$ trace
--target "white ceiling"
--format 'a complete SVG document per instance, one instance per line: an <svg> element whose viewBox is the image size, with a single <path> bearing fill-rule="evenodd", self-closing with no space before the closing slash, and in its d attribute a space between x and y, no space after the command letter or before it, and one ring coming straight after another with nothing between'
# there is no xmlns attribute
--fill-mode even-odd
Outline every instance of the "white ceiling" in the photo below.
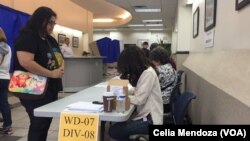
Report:
<svg viewBox="0 0 250 141"><path fill-rule="evenodd" d="M171 30L173 29L177 8L178 0L105 0L112 3L120 7L125 9L131 13L132 17L132 20L127 24L119 27L126 29L128 24L143 24L142 21L142 20L146 20L161 19L163 20L162 24L164 25L163 29ZM144 6L147 8L161 8L161 12L159 13L139 13L135 12L134 7L137 6ZM158 29L163 27L128 27L130 28L134 28L139 29L137 28L146 29L144 28L149 29L156 28Z"/></svg>
<svg viewBox="0 0 250 141"><path fill-rule="evenodd" d="M119 15L125 10L129 12L130 12L131 16L132 16L132 20L130 20L131 18L126 21L121 22L118 24L106 24L104 23L100 26L96 24L94 24L94 29L111 29L113 28L121 30L142 29L157 29L172 30L174 25L177 9L178 0L70 0L72 1L78 5L86 9L90 10L93 14L93 18L101 18L99 17L106 18L115 18ZM163 27L128 27L129 24L143 24L142 20L153 20L156 19L160 19L164 20L159 24L163 24ZM138 6L143 6L146 8L160 8L162 12L158 13L139 13L135 12L135 7Z"/></svg>

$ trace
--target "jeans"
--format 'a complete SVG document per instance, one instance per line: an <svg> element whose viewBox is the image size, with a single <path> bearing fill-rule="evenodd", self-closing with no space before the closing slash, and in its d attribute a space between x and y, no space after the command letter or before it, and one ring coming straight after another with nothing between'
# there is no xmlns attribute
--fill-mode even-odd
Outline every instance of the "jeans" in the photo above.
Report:
<svg viewBox="0 0 250 141"><path fill-rule="evenodd" d="M126 122L118 123L110 127L109 132L110 137L119 141L129 141L129 137L130 135L141 134L145 134L145 135L149 134L149 124L152 124L152 120L143 121L142 119L138 120L134 120Z"/></svg>
<svg viewBox="0 0 250 141"><path fill-rule="evenodd" d="M3 127L11 127L12 123L11 116L11 112L10 107L8 101L8 88L9 80L7 79L0 79L0 110L2 114L3 120Z"/></svg>
<svg viewBox="0 0 250 141"><path fill-rule="evenodd" d="M30 123L28 135L28 141L46 141L47 139L48 130L49 130L51 122L52 122L52 118L40 117L35 117L34 114L34 109L54 101L57 100L58 96L58 92L48 91L48 89L43 99L37 100L24 100L20 99L21 103L25 108L30 120Z"/></svg>

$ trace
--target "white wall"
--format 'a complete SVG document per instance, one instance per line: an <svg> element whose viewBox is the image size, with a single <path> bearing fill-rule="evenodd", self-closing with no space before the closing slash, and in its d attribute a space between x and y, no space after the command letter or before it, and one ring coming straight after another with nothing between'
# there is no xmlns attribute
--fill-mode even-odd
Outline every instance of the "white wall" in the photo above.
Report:
<svg viewBox="0 0 250 141"><path fill-rule="evenodd" d="M249 16L250 10L250 4L239 11L235 11L235 0L217 0L217 8L216 23L214 37L214 47L210 48L204 48L204 40L205 36L204 27L204 17L205 1L200 1L196 0L193 5L192 11L194 12L195 10L198 6L200 7L199 34L197 38L191 40L191 49L189 49L193 52L212 52L222 50L243 49L250 49L249 35L250 31L249 24L250 26L250 20Z"/></svg>
<svg viewBox="0 0 250 141"><path fill-rule="evenodd" d="M172 53L176 53L177 51L177 41L178 37L177 39L177 33L176 32L172 32L172 46L171 44Z"/></svg>
<svg viewBox="0 0 250 141"><path fill-rule="evenodd" d="M178 3L177 20L177 51L189 51L190 49L190 43L192 27L192 7L184 4L183 0L179 0Z"/></svg>
<svg viewBox="0 0 250 141"><path fill-rule="evenodd" d="M104 37L108 37L112 39L116 39L121 41L122 44L136 44L140 47L141 46L138 42L138 40L145 39L146 39L149 41L149 45L152 43L156 42L159 43L160 39L166 41L166 43L171 43L172 41L172 32L170 31L152 32L144 32L126 31L122 31L102 32L96 31L98 32L94 32L93 39L94 41Z"/></svg>
<svg viewBox="0 0 250 141"><path fill-rule="evenodd" d="M109 37L110 39L110 33L108 32L94 32L93 35L93 41L95 41L105 37Z"/></svg>
<svg viewBox="0 0 250 141"><path fill-rule="evenodd" d="M186 5L186 0L178 0L178 5L176 13L175 26L173 30L172 37L172 44L173 42L172 51L173 53L177 53L175 57L175 60L177 65L177 69L182 69L182 65L183 63L186 59L188 55L189 54L184 54L182 53L190 50L190 42L192 35L191 30L192 32L192 6L188 5Z"/></svg>

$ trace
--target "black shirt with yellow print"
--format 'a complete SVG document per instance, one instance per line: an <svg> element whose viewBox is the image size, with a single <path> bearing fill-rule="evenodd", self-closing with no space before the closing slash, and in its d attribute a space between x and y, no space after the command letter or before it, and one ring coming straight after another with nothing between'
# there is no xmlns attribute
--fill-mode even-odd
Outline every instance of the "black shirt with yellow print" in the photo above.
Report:
<svg viewBox="0 0 250 141"><path fill-rule="evenodd" d="M57 42L52 36L48 36L45 40L41 39L38 34L36 34L30 31L30 32L23 33L15 40L14 44L15 48L15 52L18 51L25 51L34 54L34 60L39 64L45 68L50 69L48 70L53 70L61 66L61 65L63 61L63 56L61 52ZM62 82L61 78L56 78L58 79L53 78L49 78L49 81L47 90L56 91L61 91L62 89ZM21 70L26 71L19 63L17 59L16 53L14 53L14 70Z"/></svg>

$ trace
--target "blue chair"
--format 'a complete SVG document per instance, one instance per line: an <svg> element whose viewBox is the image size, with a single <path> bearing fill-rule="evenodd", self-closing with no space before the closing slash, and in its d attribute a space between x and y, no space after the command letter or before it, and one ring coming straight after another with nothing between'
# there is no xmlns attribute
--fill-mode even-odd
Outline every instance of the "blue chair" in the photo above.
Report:
<svg viewBox="0 0 250 141"><path fill-rule="evenodd" d="M181 94L180 87L182 83L177 83L173 89L173 90L170 97L170 108L172 109L173 104Z"/></svg>
<svg viewBox="0 0 250 141"><path fill-rule="evenodd" d="M174 88L173 89L172 94L171 92L170 103L170 108L172 106L175 101L176 101L177 97L181 95L181 90L180 86L182 85L181 79L182 75L184 72L183 70L178 70L177 73L177 80Z"/></svg>
<svg viewBox="0 0 250 141"><path fill-rule="evenodd" d="M163 124L173 124L173 118L172 120L173 114L172 112L173 106L175 102L181 94L180 89L181 83L177 83L179 84L176 84L172 91L170 96L170 100L169 104L164 104L164 111L163 120ZM165 107L169 106L168 107L168 108ZM165 110L166 108L167 110L167 111Z"/></svg>
<svg viewBox="0 0 250 141"><path fill-rule="evenodd" d="M184 72L183 70L178 70L177 73L177 84L180 83L181 83L181 78Z"/></svg>
<svg viewBox="0 0 250 141"><path fill-rule="evenodd" d="M189 117L187 114L187 110L189 105L192 100L196 98L196 96L191 92L186 91L182 94L176 99L176 103L175 101L172 108L172 113L174 124L179 125L187 124L189 122L187 121Z"/></svg>

